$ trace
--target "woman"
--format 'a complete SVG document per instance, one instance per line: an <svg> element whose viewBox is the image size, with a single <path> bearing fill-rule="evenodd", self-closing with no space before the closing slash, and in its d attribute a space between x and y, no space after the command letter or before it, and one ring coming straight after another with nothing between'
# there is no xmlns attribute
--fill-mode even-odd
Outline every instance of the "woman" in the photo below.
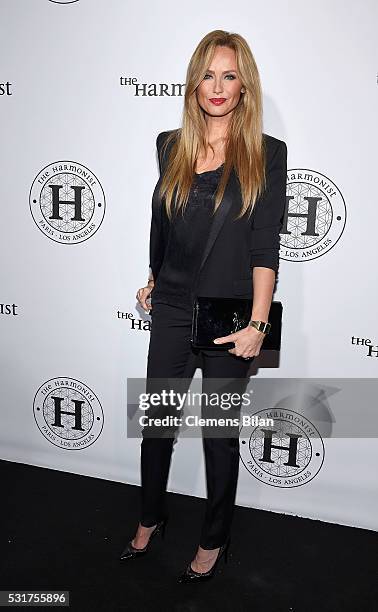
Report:
<svg viewBox="0 0 378 612"><path fill-rule="evenodd" d="M146 312L151 311L152 321L147 370L147 385L150 390L156 380L191 378L196 368L197 352L191 348L190 340L193 299L196 295L253 298L251 321L267 322L279 263L279 233L282 226L286 197L286 170L287 150L284 142L262 133L262 96L258 70L249 46L242 36L216 29L206 35L196 48L188 66L182 128L159 134L157 141L160 176L153 195L150 241L150 277L147 286L138 290L137 299ZM207 487L208 492L205 518L196 555L179 578L181 582L210 579L223 552L226 560L239 468L239 441L237 436L225 438L203 436ZM141 448L142 512L138 529L121 556L122 560L136 557L147 552L151 538L164 531L167 520L165 509L165 493L174 439L172 430L162 429L155 436L145 427ZM251 359L259 354L266 333L249 325L234 334L215 340L215 350L200 351L203 365L203 388L213 389L215 378L227 378L232 381L246 381ZM234 349L222 348L222 343L234 342Z"/></svg>

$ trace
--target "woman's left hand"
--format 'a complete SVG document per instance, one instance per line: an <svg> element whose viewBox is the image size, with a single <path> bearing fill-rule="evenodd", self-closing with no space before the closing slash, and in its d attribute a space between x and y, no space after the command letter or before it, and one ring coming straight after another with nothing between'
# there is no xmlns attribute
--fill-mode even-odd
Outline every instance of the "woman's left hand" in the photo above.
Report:
<svg viewBox="0 0 378 612"><path fill-rule="evenodd" d="M264 333L251 326L248 326L236 332L223 337L221 337L214 339L214 343L218 345L229 342L235 342L235 347L227 351L236 356L243 357L245 360L259 355L260 351L265 335Z"/></svg>

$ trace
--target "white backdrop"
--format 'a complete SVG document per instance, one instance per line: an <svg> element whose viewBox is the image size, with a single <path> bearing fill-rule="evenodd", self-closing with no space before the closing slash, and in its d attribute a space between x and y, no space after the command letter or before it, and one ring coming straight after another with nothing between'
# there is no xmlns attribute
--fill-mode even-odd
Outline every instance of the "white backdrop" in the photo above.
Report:
<svg viewBox="0 0 378 612"><path fill-rule="evenodd" d="M262 354L256 377L316 377L375 378L377 369L376 284L376 240L377 212L375 186L377 127L377 3L371 0L266 1L192 1L186 5L165 0L146 4L120 0L79 0L70 3L47 0L0 0L1 41L0 90L1 133L1 284L0 288L1 374L1 458L138 485L140 440L126 438L127 378L145 376L150 317L138 307L134 294L147 280L151 195L158 176L155 142L157 133L180 126L184 88L171 86L184 84L187 64L196 44L209 31L218 28L241 33L250 44L260 70L264 96L264 131L285 141L288 147L288 198L290 214L306 213L311 201L317 205L316 234L304 237L300 217L289 217L290 234L282 235L280 272L276 298L285 304L281 358L273 364ZM237 504L377 530L375 467L378 459L377 438L354 438L352 430L348 439L320 437L316 442L323 455L320 467L302 485L275 486L253 475L241 460ZM168 490L202 497L206 495L201 440L180 439L174 453ZM78 209L60 202L76 199ZM308 459L299 457L302 473Z"/></svg>

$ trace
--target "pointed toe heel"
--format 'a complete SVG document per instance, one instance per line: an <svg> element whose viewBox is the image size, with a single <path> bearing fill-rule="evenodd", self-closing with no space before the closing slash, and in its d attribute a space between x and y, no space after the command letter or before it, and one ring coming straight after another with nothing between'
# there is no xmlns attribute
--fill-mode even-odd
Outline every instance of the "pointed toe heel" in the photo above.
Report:
<svg viewBox="0 0 378 612"><path fill-rule="evenodd" d="M217 557L212 567L206 572L197 572L193 570L191 566L191 561L187 566L185 571L179 576L178 581L180 583L197 582L210 580L215 574L216 568L222 556L224 556L225 563L229 562L228 561L228 551L230 544L230 539L228 539L225 544L220 547Z"/></svg>
<svg viewBox="0 0 378 612"><path fill-rule="evenodd" d="M128 542L120 557L120 561L123 562L130 559L138 557L143 556L147 553L151 546L151 542L156 535L161 534L163 539L165 535L165 531L168 520L167 517L162 520L158 522L155 528L151 533L148 542L144 548L136 548L131 544L132 540Z"/></svg>

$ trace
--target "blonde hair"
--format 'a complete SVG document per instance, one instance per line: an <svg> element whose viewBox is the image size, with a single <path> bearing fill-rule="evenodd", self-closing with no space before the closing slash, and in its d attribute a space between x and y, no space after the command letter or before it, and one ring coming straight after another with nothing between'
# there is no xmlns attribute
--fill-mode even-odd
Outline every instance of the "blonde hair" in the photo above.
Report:
<svg viewBox="0 0 378 612"><path fill-rule="evenodd" d="M232 168L234 168L240 183L242 202L241 210L237 218L242 217L246 212L250 215L257 199L266 187L265 166L265 150L262 130L263 118L261 85L258 69L249 45L241 35L220 30L213 30L200 41L191 58L187 70L182 127L171 132L165 141L162 155L170 142L174 140L165 168L159 191L160 198L165 198L167 214L171 218L174 191L177 189L175 200L177 208L185 207L188 200L190 189L194 176L195 166L200 150L206 151L208 144L205 139L206 125L204 114L196 98L196 89L204 77L213 57L217 46L225 46L235 50L238 74L245 92L232 113L226 138L225 161L221 178L215 196L214 213L221 203Z"/></svg>

